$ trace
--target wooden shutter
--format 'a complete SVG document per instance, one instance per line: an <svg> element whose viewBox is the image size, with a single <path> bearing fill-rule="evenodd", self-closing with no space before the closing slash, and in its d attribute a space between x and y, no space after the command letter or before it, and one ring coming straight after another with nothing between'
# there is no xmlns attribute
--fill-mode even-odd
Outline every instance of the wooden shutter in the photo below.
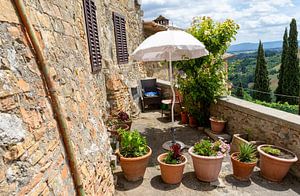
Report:
<svg viewBox="0 0 300 196"><path fill-rule="evenodd" d="M124 17L118 14L113 12L113 18L115 35L116 49L118 63L121 64L128 63L128 54L127 45L126 32L126 28L125 26L126 22Z"/></svg>
<svg viewBox="0 0 300 196"><path fill-rule="evenodd" d="M99 39L97 22L96 11L96 6L94 0L83 0L86 27L88 42L89 48L90 58L92 70L93 73L100 71L102 66L101 64L101 60L100 45Z"/></svg>

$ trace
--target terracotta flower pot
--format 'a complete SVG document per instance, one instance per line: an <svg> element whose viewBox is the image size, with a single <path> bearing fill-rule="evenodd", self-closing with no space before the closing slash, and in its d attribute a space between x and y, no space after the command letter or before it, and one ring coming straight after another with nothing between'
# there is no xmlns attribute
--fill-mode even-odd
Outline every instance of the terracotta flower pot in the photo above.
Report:
<svg viewBox="0 0 300 196"><path fill-rule="evenodd" d="M193 151L194 151L194 147L190 147L188 151L192 158L193 162L194 169L197 177L199 180L207 182L211 182L216 181L221 170L222 162L224 155L216 156L211 157L205 156L196 155Z"/></svg>
<svg viewBox="0 0 300 196"><path fill-rule="evenodd" d="M192 116L189 116L189 126L193 128L196 127L197 127L197 119Z"/></svg>
<svg viewBox="0 0 300 196"><path fill-rule="evenodd" d="M243 181L248 181L252 173L254 168L256 165L257 161L251 163L241 162L237 159L239 152L236 152L231 155L231 159L233 170L233 176L237 179Z"/></svg>
<svg viewBox="0 0 300 196"><path fill-rule="evenodd" d="M141 179L143 179L144 173L145 175L146 168L148 164L150 156L151 156L152 152L151 148L148 145L148 152L147 154L140 157L127 158L120 155L120 164L125 177L128 181L137 181Z"/></svg>
<svg viewBox="0 0 300 196"><path fill-rule="evenodd" d="M212 132L216 134L220 134L223 130L225 126L226 121L217 119L217 118L212 117L209 119L211 124L211 128Z"/></svg>
<svg viewBox="0 0 300 196"><path fill-rule="evenodd" d="M113 125L111 128L111 130L109 130L110 133L116 137L118 141L120 141L120 137L118 131L118 129L122 128L124 130L129 131L130 129L128 125L126 124L115 124L117 125Z"/></svg>
<svg viewBox="0 0 300 196"><path fill-rule="evenodd" d="M126 121L123 121L123 123L127 124L129 127L130 130L132 124L132 120L130 119Z"/></svg>
<svg viewBox="0 0 300 196"><path fill-rule="evenodd" d="M286 175L290 168L292 164L298 160L297 156L292 152L283 148L271 145L259 145L257 149L260 155L260 171L262 176L267 179L271 181L278 182L282 181L282 180ZM283 158L282 158L270 155L263 151L262 148L268 146L273 147L280 150L285 153L293 156L294 157L289 159Z"/></svg>
<svg viewBox="0 0 300 196"><path fill-rule="evenodd" d="M188 116L187 112L181 112L181 123L183 124L187 124L188 122Z"/></svg>
<svg viewBox="0 0 300 196"><path fill-rule="evenodd" d="M163 181L168 184L177 184L181 182L183 175L184 168L187 161L186 157L183 155L181 155L182 163L178 164L168 164L162 161L164 160L168 153L164 153L160 155L159 155L157 159L160 165L161 175Z"/></svg>

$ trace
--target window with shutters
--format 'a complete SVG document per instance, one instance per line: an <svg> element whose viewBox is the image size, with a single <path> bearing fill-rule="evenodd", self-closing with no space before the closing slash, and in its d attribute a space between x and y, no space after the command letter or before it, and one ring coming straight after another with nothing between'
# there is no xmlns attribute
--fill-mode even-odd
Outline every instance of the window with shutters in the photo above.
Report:
<svg viewBox="0 0 300 196"><path fill-rule="evenodd" d="M99 39L97 22L96 11L96 6L94 0L83 0L86 27L88 42L90 57L92 72L95 73L101 70L101 61L100 44Z"/></svg>
<svg viewBox="0 0 300 196"><path fill-rule="evenodd" d="M117 59L118 63L121 64L128 63L128 58L127 43L126 34L126 30L125 26L126 22L124 17L114 12L113 13L113 17L115 36L116 47Z"/></svg>

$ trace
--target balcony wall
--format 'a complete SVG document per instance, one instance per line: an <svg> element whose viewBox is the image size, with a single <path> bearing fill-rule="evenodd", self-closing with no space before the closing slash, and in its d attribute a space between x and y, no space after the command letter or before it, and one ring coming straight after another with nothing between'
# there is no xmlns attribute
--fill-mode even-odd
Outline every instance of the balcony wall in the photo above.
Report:
<svg viewBox="0 0 300 196"><path fill-rule="evenodd" d="M211 108L211 114L214 116L222 116L228 121L226 129L230 134L239 133L248 133L251 140L262 140L269 144L277 145L288 149L292 151L300 158L300 116L281 111L256 104L236 98L229 96L229 97L218 100L217 104L213 105ZM291 172L299 178L300 176L300 161L293 165Z"/></svg>

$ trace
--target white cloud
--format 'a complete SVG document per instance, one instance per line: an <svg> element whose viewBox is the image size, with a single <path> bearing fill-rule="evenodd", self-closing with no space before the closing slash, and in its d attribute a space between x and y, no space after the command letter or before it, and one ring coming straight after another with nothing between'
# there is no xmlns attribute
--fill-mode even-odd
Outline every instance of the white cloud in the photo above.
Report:
<svg viewBox="0 0 300 196"><path fill-rule="evenodd" d="M262 41L278 40L282 39L282 33L292 18L300 19L300 14L298 11L300 8L300 0L218 0L174 0L170 1L164 0L142 0L145 16L145 20L152 20L161 14L169 18L174 25L184 28L188 27L195 16L209 16L218 21L222 21L228 18L234 19L239 24L241 28L237 37L237 42L253 42L259 39L266 39ZM278 30L278 32L274 32L271 28Z"/></svg>

